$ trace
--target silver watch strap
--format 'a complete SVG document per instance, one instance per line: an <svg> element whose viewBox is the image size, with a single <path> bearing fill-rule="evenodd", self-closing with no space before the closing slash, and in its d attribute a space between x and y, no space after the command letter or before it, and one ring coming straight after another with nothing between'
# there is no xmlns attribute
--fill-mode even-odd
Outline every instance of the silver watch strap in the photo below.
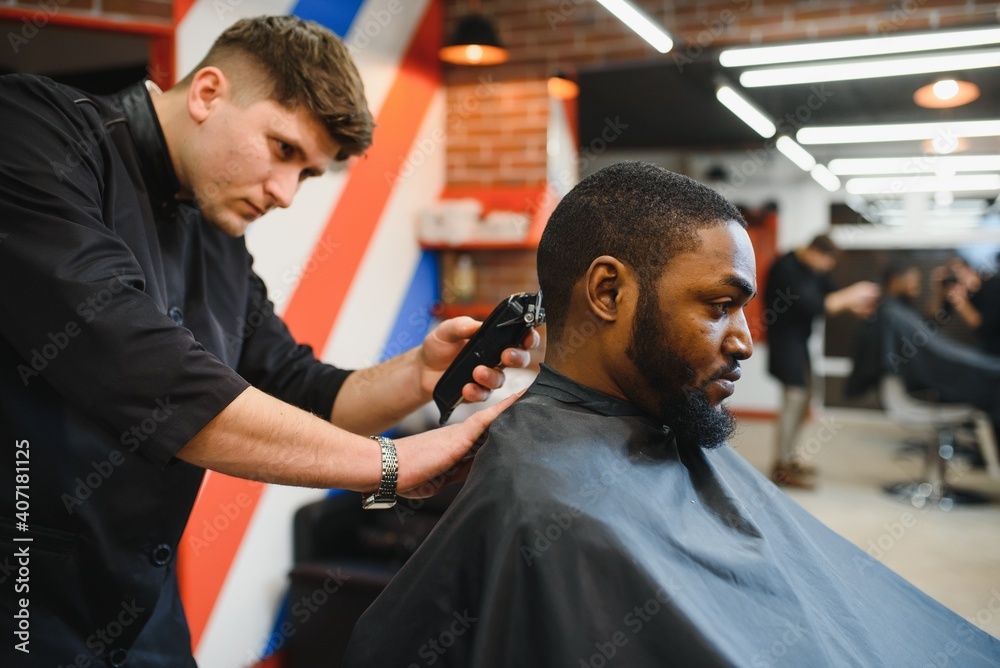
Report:
<svg viewBox="0 0 1000 668"><path fill-rule="evenodd" d="M376 492L363 496L362 507L366 509L381 509L394 507L396 500L396 491L398 471L398 459L395 444L390 438L380 436L369 437L379 443L381 451L382 473L380 483Z"/></svg>

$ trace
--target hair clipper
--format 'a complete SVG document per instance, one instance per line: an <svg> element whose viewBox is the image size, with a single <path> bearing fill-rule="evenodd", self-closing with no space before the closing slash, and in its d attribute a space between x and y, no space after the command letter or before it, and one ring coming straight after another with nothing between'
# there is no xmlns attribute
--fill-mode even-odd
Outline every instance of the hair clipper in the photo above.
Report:
<svg viewBox="0 0 1000 668"><path fill-rule="evenodd" d="M494 368L501 365L501 354L504 349L521 345L528 332L533 328L544 323L545 313L541 305L542 291L535 293L517 293L510 296L496 307L469 340L435 386L433 398L441 413L440 424L445 424L455 408L462 402L462 389L468 382L473 382L473 371L479 364Z"/></svg>

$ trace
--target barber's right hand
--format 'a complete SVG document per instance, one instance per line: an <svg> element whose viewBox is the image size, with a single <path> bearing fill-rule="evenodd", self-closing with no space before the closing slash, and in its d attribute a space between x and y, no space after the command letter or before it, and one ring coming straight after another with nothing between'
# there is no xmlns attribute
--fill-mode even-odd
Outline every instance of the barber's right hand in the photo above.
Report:
<svg viewBox="0 0 1000 668"><path fill-rule="evenodd" d="M399 467L397 486L397 495L409 498L422 498L435 495L448 483L464 480L473 461L462 461L480 436L499 414L520 397L522 392L513 395L494 405L474 413L463 422L435 429L419 434L395 440Z"/></svg>
<svg viewBox="0 0 1000 668"><path fill-rule="evenodd" d="M845 305L848 310L859 317L866 318L872 315L876 310L881 293L880 285L870 281L859 281L843 289Z"/></svg>

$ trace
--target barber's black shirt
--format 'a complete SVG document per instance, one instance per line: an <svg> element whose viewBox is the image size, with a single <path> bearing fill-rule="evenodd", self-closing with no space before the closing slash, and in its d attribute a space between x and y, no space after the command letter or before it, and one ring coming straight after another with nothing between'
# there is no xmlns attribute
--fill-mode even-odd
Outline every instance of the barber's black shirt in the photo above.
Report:
<svg viewBox="0 0 1000 668"><path fill-rule="evenodd" d="M800 261L792 251L774 261L765 284L764 321L767 331L769 352L768 365L769 372L785 385L802 386L806 385L809 366L808 340L812 331L813 321L824 313L825 297L836 288L827 274L817 274Z"/></svg>
<svg viewBox="0 0 1000 668"><path fill-rule="evenodd" d="M0 347L0 589L2 653L40 665L82 665L80 658L114 665L179 666L190 660L190 641L177 593L174 556L204 471L174 458L175 453L250 384L318 415L329 416L335 396L348 373L317 361L309 347L297 345L274 311L244 243L210 227L193 204L174 200L179 185L149 95L141 83L113 97L91 96L41 78L15 75L0 78ZM30 605L30 656L12 650L13 617L24 605ZM30 584L15 591L16 551L30 549Z"/></svg>
<svg viewBox="0 0 1000 668"><path fill-rule="evenodd" d="M977 334L982 350L994 355L1000 355L1000 274L996 274L983 282L981 289L972 296L970 300L972 304L980 313L982 320L980 326L977 330Z"/></svg>

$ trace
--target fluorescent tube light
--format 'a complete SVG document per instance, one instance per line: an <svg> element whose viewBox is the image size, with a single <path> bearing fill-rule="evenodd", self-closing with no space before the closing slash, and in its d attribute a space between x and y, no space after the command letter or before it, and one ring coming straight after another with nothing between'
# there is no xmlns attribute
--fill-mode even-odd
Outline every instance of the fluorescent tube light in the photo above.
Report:
<svg viewBox="0 0 1000 668"><path fill-rule="evenodd" d="M597 1L661 53L666 53L670 51L674 42L664 29L643 12L639 10L626 0L599 0Z"/></svg>
<svg viewBox="0 0 1000 668"><path fill-rule="evenodd" d="M1000 120L982 120L977 121L942 122L907 124L843 126L822 126L800 129L795 139L802 145L848 143L868 143L936 139L940 137L952 138L965 137L1000 136Z"/></svg>
<svg viewBox="0 0 1000 668"><path fill-rule="evenodd" d="M820 82L877 78L937 72L947 72L1000 66L1000 50L995 49L966 53L866 60L824 64L749 70L742 73L739 79L741 85L748 88L768 86L815 83Z"/></svg>
<svg viewBox="0 0 1000 668"><path fill-rule="evenodd" d="M801 169L808 172L816 165L816 159L792 139L786 136L782 136L777 139L776 144L776 148L790 160Z"/></svg>
<svg viewBox="0 0 1000 668"><path fill-rule="evenodd" d="M729 86L721 86L717 91L717 99L733 113L764 138L771 138L776 132L776 127L770 119L754 105Z"/></svg>
<svg viewBox="0 0 1000 668"><path fill-rule="evenodd" d="M833 159L828 166L832 173L839 175L865 175L934 173L944 169L954 172L977 171L1000 171L1000 155L948 156L926 155L922 156L887 158Z"/></svg>
<svg viewBox="0 0 1000 668"><path fill-rule="evenodd" d="M728 49L720 52L720 63L726 67L743 67L796 62L882 55L977 46L1000 43L1000 28L977 29L979 30L937 31L928 33L857 39L814 42L776 46Z"/></svg>
<svg viewBox="0 0 1000 668"><path fill-rule="evenodd" d="M824 166L820 164L816 164L809 172L815 181L830 192L835 192L840 189L841 183L838 177L833 174Z"/></svg>
<svg viewBox="0 0 1000 668"><path fill-rule="evenodd" d="M955 192L972 191L993 191L1000 190L1000 174L990 174L986 175L967 175L944 178L935 176L927 176L876 178L858 178L847 180L846 189L851 194L894 194L947 191Z"/></svg>

